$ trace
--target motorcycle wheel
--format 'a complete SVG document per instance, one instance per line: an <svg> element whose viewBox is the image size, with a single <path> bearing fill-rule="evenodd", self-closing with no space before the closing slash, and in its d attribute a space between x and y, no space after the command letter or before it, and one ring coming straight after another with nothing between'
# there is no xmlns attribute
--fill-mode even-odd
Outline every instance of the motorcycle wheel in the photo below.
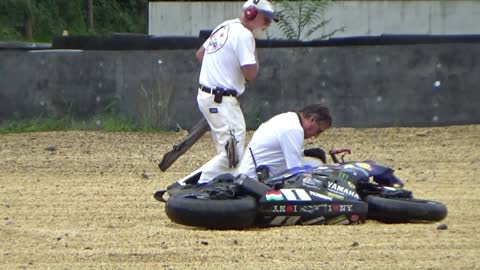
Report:
<svg viewBox="0 0 480 270"><path fill-rule="evenodd" d="M375 196L367 196L366 200L368 204L368 219L371 219L386 223L403 223L426 222L434 222L443 220L447 215L447 209L445 205L439 202L431 201L429 200L397 198L386 198Z"/></svg>
<svg viewBox="0 0 480 270"><path fill-rule="evenodd" d="M257 216L257 204L255 198L251 196L247 196L233 199L217 200L199 198L186 194L168 198L165 208L167 216L176 223L184 225L208 228L213 229L241 229L251 227L255 224Z"/></svg>

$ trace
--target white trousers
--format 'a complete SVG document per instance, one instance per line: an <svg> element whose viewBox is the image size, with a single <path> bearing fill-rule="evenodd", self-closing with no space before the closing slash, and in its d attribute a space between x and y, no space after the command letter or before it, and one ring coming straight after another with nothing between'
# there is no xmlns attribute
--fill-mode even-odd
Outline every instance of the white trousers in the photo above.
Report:
<svg viewBox="0 0 480 270"><path fill-rule="evenodd" d="M178 182L180 183L201 171L202 174L198 183L207 182L219 175L225 173L229 173L236 174L236 168L229 168L228 158L226 153L225 146L232 133L237 141L237 151L240 161L244 153L246 134L246 126L243 114L241 110L239 102L236 97L228 96L223 96L221 104L214 102L214 95L198 90L197 101L200 110L209 124L212 138L216 151L216 155L198 169Z"/></svg>

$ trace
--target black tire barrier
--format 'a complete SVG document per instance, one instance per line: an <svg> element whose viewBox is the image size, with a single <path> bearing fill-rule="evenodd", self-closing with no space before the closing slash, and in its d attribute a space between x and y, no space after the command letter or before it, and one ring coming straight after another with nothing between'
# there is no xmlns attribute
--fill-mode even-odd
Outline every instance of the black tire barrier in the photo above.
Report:
<svg viewBox="0 0 480 270"><path fill-rule="evenodd" d="M209 37L213 31L214 30L200 30L199 35L199 39L203 40L204 41L209 38Z"/></svg>
<svg viewBox="0 0 480 270"><path fill-rule="evenodd" d="M457 43L476 43L480 42L480 35L420 35L389 34L386 34L378 36L358 36L348 37L332 38L325 40L315 40L304 42L303 46L307 47L330 46L361 46L384 45L398 45L421 44Z"/></svg>
<svg viewBox="0 0 480 270"><path fill-rule="evenodd" d="M196 37L180 36L162 36L160 37L151 37L149 41L149 48L157 50L158 49L169 50L192 49L198 49L204 43L200 39Z"/></svg>
<svg viewBox="0 0 480 270"><path fill-rule="evenodd" d="M144 35L128 35L124 34L120 35L117 34L110 37L73 36L65 37L54 37L52 45L52 49L70 49L93 50L168 50L191 49L198 49L202 44L201 40L196 37L174 36L160 37Z"/></svg>
<svg viewBox="0 0 480 270"><path fill-rule="evenodd" d="M103 39L103 46L109 48L113 48L116 50L131 50L131 48L138 48L144 50L149 50L149 43L150 37L146 35L132 34L115 34L110 37Z"/></svg>
<svg viewBox="0 0 480 270"><path fill-rule="evenodd" d="M91 36L73 36L65 37L61 36L59 37L54 37L52 44L52 49L70 49L93 50L100 50L106 47L104 43L104 38Z"/></svg>
<svg viewBox="0 0 480 270"><path fill-rule="evenodd" d="M207 30L201 30L199 37L183 36L155 36L140 34L115 34L109 37L78 36L58 37L53 38L52 49L72 49L95 50L163 50L198 49L208 37L211 31ZM299 47L353 46L392 45L424 44L455 43L480 43L480 35L381 35L379 36L363 36L332 38L325 40L302 41L294 40L268 39L256 39L256 46L259 48L276 48Z"/></svg>
<svg viewBox="0 0 480 270"><path fill-rule="evenodd" d="M41 50L50 49L51 47L50 45L40 44L31 43L25 42L19 42L15 41L13 42L0 42L0 50L4 49L13 50Z"/></svg>
<svg viewBox="0 0 480 270"><path fill-rule="evenodd" d="M396 199L384 198L376 196L367 196L368 210L368 219L371 219L386 223L397 223L420 222L434 222L443 220L447 215L447 209L445 205L441 203L433 201L417 199Z"/></svg>
<svg viewBox="0 0 480 270"><path fill-rule="evenodd" d="M301 41L295 40L287 40L267 39L256 39L256 47L261 48L279 48L300 47L305 47L306 43Z"/></svg>

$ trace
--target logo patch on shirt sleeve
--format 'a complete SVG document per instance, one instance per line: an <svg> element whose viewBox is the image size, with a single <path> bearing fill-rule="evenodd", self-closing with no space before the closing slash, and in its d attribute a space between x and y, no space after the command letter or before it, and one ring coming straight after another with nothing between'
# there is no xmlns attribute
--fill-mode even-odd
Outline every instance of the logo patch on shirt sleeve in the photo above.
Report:
<svg viewBox="0 0 480 270"><path fill-rule="evenodd" d="M212 33L209 39L209 42L207 47L206 48L206 52L209 54L214 53L221 49L225 44L228 38L228 36L230 25L228 24L223 26L222 26Z"/></svg>
<svg viewBox="0 0 480 270"><path fill-rule="evenodd" d="M212 113L218 113L218 108L209 108L209 112Z"/></svg>

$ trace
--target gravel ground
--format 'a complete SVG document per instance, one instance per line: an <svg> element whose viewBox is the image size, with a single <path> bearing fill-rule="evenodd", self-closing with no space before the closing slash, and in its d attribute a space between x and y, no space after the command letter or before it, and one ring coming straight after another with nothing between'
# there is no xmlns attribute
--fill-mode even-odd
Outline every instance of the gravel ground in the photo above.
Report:
<svg viewBox="0 0 480 270"><path fill-rule="evenodd" d="M0 135L0 269L323 269L480 269L480 231L477 224L480 220L480 125L426 128L392 128L368 129L332 128L315 140L308 141L308 146L319 146L327 149L348 147L352 149L351 160L371 159L394 168L397 174L416 197L444 202L450 210L447 218L439 223L388 225L369 220L364 225L295 226L237 231L216 231L183 226L172 223L165 215L164 205L153 199L153 193L189 173L214 155L208 133L166 172L162 172L157 168L158 159L186 134L184 133L113 133L72 131ZM449 226L444 231L437 228L442 224Z"/></svg>

